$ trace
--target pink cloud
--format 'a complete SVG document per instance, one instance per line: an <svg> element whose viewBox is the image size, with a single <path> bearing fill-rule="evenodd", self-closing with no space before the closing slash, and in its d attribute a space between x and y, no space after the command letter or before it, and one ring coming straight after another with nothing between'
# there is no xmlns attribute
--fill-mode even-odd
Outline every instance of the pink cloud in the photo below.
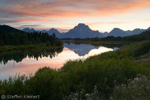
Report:
<svg viewBox="0 0 150 100"><path fill-rule="evenodd" d="M28 1L28 2L25 0L5 0L5 6L0 7L0 11L2 12L0 15L1 19L3 17L8 17L8 18L16 21L17 22L44 22L56 20L57 18L61 19L66 18L64 19L71 18L77 18L82 17L82 18L86 17L90 18L91 17L102 17L109 16L117 14L121 14L128 13L131 11L142 9L147 8L145 7L150 7L150 1L148 0L105 0L94 0L96 1L90 0L58 0L43 2L40 1L42 0L36 0Z"/></svg>

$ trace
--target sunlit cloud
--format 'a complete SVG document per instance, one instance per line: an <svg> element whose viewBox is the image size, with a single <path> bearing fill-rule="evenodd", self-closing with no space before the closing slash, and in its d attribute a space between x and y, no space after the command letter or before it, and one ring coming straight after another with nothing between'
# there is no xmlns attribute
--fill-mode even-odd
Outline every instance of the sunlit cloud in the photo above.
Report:
<svg viewBox="0 0 150 100"><path fill-rule="evenodd" d="M145 17L141 15L138 11L143 10L142 12L146 11L148 17L148 15L150 15L150 13L147 11L150 10L150 1L148 0L95 0L97 1L89 0L29 0L1 0L0 3L0 24L9 24L18 23L17 25L12 25L15 27L19 27L19 23L20 25L25 25L29 23L35 24L37 23L42 25L43 26L50 25L51 23L56 27L61 29L65 29L64 27L60 27L60 23L65 24L67 28L71 27L76 24L77 24L82 21L82 22L87 23L98 23L102 20L106 21L105 22L100 24L127 24L131 22L130 20L134 18L129 14L134 14L138 16L134 16L137 22L137 20L145 20ZM128 17L120 19L119 23L118 21L111 21L118 17L119 20L119 16L127 16L128 14ZM109 19L110 21L108 21L107 17L111 17ZM113 15L117 16L115 18L110 16L115 16ZM73 24L70 27L69 24ZM144 10L144 9L148 9L149 10ZM71 18L71 21L67 21L70 20ZM140 18L137 17L141 16L140 17ZM49 26L45 27L46 28Z"/></svg>

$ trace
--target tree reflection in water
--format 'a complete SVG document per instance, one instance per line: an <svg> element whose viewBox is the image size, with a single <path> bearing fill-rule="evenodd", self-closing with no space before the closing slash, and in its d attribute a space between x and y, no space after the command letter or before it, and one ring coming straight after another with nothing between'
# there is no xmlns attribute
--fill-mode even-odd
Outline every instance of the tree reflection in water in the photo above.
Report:
<svg viewBox="0 0 150 100"><path fill-rule="evenodd" d="M63 48L59 48L59 49L48 50L37 52L24 52L10 53L3 55L0 56L0 63L6 64L8 61L13 60L17 62L17 63L22 61L24 58L28 57L29 58L33 58L37 60L40 58L44 57L48 57L52 58L56 56L61 52L62 52Z"/></svg>

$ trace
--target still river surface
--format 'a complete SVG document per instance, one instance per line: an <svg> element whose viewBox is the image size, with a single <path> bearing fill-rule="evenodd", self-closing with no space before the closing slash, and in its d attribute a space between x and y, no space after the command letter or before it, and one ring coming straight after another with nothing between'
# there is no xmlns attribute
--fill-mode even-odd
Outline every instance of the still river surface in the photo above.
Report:
<svg viewBox="0 0 150 100"><path fill-rule="evenodd" d="M12 77L19 74L21 75L23 74L28 75L32 74L33 75L38 69L43 67L45 66L50 67L56 69L58 69L62 67L68 60L85 59L88 57L95 55L97 55L105 52L112 51L118 49L117 47L112 47L98 46L94 46L90 44L80 44L68 43L70 44L64 43L64 48L61 50L56 52L50 53L49 52L45 54L44 53L40 54L31 54L23 55L19 54L13 55L7 55L5 58L0 61L0 80L7 79L11 76Z"/></svg>

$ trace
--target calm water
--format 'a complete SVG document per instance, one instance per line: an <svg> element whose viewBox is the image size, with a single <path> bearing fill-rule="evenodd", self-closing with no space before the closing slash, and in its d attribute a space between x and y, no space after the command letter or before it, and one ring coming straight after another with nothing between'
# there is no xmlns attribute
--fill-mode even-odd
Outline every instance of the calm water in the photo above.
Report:
<svg viewBox="0 0 150 100"><path fill-rule="evenodd" d="M70 60L81 59L85 59L88 57L95 55L100 54L104 52L116 50L118 48L110 48L102 46L96 46L98 47L88 44L74 44L72 43L68 44L64 43L64 47L63 50L51 51L44 52L32 54L20 54L6 55L4 58L0 58L0 79L8 79L9 76L14 76L17 74L26 74L24 75L34 74L38 69L43 67L46 66L57 69L62 67L66 62L66 61Z"/></svg>

